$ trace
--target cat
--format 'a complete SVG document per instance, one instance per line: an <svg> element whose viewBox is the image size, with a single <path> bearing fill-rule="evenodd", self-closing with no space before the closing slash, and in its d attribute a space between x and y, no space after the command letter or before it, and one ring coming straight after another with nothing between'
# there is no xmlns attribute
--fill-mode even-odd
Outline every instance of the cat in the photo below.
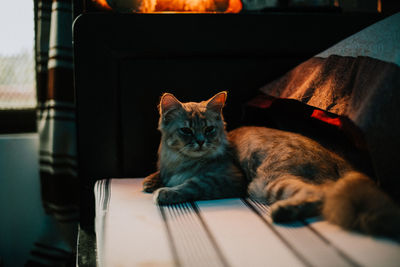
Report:
<svg viewBox="0 0 400 267"><path fill-rule="evenodd" d="M182 103L171 94L167 93L163 94L159 103L161 140L158 153L158 171L145 178L143 184L144 192L154 192L154 201L160 205L199 200L235 197L249 197L264 203L271 205L271 216L274 222L287 222L321 215L327 220L344 228L374 235L387 236L400 241L400 210L393 201L376 186L372 179L355 169L345 159L325 148L315 141L299 134L265 127L246 126L235 129L227 133L222 112L227 96L227 92L221 92L206 101Z"/></svg>
<svg viewBox="0 0 400 267"><path fill-rule="evenodd" d="M220 94L207 101L199 103L181 103L171 94L166 93L162 96L159 108L160 112L159 129L162 134L158 154L158 167L159 171L145 178L144 185L145 192L152 192L158 188L155 199L158 204L167 204L194 200L222 198L244 196L246 192L247 182L241 170L235 163L233 151L226 136L224 119L221 111L225 101L226 94Z"/></svg>

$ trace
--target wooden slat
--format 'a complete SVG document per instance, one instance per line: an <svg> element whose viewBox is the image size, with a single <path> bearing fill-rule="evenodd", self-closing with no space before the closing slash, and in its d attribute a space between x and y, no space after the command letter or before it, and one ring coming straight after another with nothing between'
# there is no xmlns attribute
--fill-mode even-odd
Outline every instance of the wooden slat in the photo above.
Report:
<svg viewBox="0 0 400 267"><path fill-rule="evenodd" d="M152 202L152 195L141 192L141 179L111 179L110 196L108 209L105 214L104 229L96 229L97 235L102 237L103 244L96 244L102 253L98 255L100 266L125 266L129 267L136 266L174 266L175 262L166 233L165 225L160 215L159 208ZM95 220L101 220L100 217Z"/></svg>
<svg viewBox="0 0 400 267"><path fill-rule="evenodd" d="M391 240L375 238L370 236L360 234L343 230L337 226L324 221L319 221L315 222L309 220L310 227L314 230L334 246L339 248L362 266L400 266L400 245Z"/></svg>
<svg viewBox="0 0 400 267"><path fill-rule="evenodd" d="M334 267L339 266L358 266L358 264L331 244L322 238L313 231L307 225L302 222L296 222L284 224L274 224L270 215L270 210L269 206L250 200L246 202L253 206L253 207L272 228L299 254L308 261L311 266L330 266Z"/></svg>
<svg viewBox="0 0 400 267"><path fill-rule="evenodd" d="M165 218L169 231L172 238L173 245L177 255L179 266L197 266L201 267L205 266L210 267L222 267L226 265L222 257L218 253L218 249L216 248L198 216L190 203L179 204L161 207L164 219Z"/></svg>
<svg viewBox="0 0 400 267"><path fill-rule="evenodd" d="M202 218L213 236L222 252L225 256L230 266L303 266L307 265L295 256L292 252L272 230L266 226L264 222L239 199L222 199L224 200L204 201L200 201L196 202Z"/></svg>

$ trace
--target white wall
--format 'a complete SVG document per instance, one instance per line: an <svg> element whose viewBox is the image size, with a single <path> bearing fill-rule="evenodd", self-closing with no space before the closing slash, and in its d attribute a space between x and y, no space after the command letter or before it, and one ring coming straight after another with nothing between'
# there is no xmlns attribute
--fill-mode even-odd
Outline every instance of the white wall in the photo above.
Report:
<svg viewBox="0 0 400 267"><path fill-rule="evenodd" d="M13 266L23 266L29 256L30 249L43 230L44 224L44 212L41 205L39 172L38 165L38 134L21 134L19 135L0 135L0 255L4 267Z"/></svg>

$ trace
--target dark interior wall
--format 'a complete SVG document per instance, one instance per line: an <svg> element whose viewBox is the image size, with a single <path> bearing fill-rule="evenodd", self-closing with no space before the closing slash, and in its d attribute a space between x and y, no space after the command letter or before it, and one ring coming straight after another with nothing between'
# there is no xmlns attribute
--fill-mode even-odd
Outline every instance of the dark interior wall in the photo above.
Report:
<svg viewBox="0 0 400 267"><path fill-rule="evenodd" d="M381 12L386 15L390 15L394 14L398 12L400 12L400 1L396 0L381 0Z"/></svg>

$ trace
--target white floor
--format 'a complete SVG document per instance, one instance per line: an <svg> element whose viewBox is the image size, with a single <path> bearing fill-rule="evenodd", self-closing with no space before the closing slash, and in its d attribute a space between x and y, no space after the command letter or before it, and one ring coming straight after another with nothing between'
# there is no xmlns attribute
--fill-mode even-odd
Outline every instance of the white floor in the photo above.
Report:
<svg viewBox="0 0 400 267"><path fill-rule="evenodd" d="M40 193L38 161L38 138L37 134L19 134L17 135L0 135L0 208L1 212L0 219L0 260L4 267L23 266L29 256L29 252L33 243L37 240L44 227L44 212L41 205Z"/></svg>

